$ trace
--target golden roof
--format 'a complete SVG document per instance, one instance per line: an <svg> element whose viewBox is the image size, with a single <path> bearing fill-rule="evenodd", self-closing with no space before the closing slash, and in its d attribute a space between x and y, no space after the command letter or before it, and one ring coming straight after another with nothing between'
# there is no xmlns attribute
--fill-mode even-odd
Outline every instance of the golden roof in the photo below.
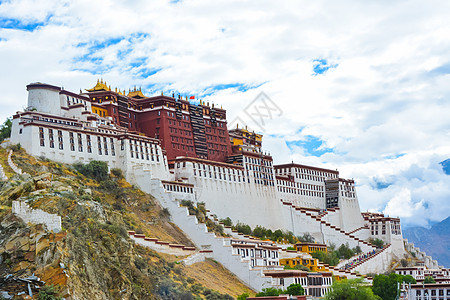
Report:
<svg viewBox="0 0 450 300"><path fill-rule="evenodd" d="M88 92L101 91L109 91L111 90L110 87L107 86L106 81L104 83L102 79L100 80L101 81L97 80L97 84L91 89L87 89Z"/></svg>
<svg viewBox="0 0 450 300"><path fill-rule="evenodd" d="M129 91L129 92L127 96L133 98L145 98L144 94L142 93L141 88L137 89L136 88L135 86L134 89Z"/></svg>

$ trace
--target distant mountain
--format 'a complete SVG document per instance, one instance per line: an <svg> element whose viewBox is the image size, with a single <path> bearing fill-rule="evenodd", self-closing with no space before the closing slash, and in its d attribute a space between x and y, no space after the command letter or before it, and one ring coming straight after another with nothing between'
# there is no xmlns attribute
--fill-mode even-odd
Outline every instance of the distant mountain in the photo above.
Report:
<svg viewBox="0 0 450 300"><path fill-rule="evenodd" d="M444 220L434 225L429 229L422 227L414 227L403 229L403 236L408 239L408 241L413 243L428 255L431 256L438 261L439 265L442 265L446 267L450 267L450 216ZM450 159L449 161L449 168L450 166Z"/></svg>

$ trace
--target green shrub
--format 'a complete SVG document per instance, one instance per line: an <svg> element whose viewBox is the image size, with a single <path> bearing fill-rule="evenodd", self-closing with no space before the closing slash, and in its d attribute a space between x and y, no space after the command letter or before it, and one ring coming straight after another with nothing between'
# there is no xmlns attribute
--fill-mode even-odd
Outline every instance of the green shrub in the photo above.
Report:
<svg viewBox="0 0 450 300"><path fill-rule="evenodd" d="M112 174L119 179L125 178L124 177L122 170L118 168L112 168L111 170L111 174Z"/></svg>
<svg viewBox="0 0 450 300"><path fill-rule="evenodd" d="M17 144L9 146L9 149L13 150L13 152L19 152L22 148L20 143Z"/></svg>
<svg viewBox="0 0 450 300"><path fill-rule="evenodd" d="M107 179L108 177L108 166L106 162L102 161L98 161L94 160L95 161L90 161L89 163L84 165L80 163L74 164L74 168L82 174L89 178L91 178L99 182L100 182Z"/></svg>
<svg viewBox="0 0 450 300"><path fill-rule="evenodd" d="M170 210L169 212L168 208L162 208L159 213L159 216L162 218L166 218L167 220L170 216Z"/></svg>
<svg viewBox="0 0 450 300"><path fill-rule="evenodd" d="M304 295L304 290L301 284L296 284L292 283L294 284L289 285L286 290L287 294L294 296L300 295Z"/></svg>
<svg viewBox="0 0 450 300"><path fill-rule="evenodd" d="M59 296L59 290L56 286L52 285L44 285L40 290L38 294L38 299L41 300L59 300L63 298Z"/></svg>
<svg viewBox="0 0 450 300"><path fill-rule="evenodd" d="M284 292L283 290L274 288L270 287L272 288L263 288L262 291L256 294L256 297L275 296L278 296Z"/></svg>
<svg viewBox="0 0 450 300"><path fill-rule="evenodd" d="M384 242L380 239L377 238L377 239L370 238L369 240L369 244L370 243L378 248L383 248L384 244Z"/></svg>
<svg viewBox="0 0 450 300"><path fill-rule="evenodd" d="M100 188L106 191L113 193L115 193L118 188L119 188L117 182L113 180L108 178L100 182Z"/></svg>
<svg viewBox="0 0 450 300"><path fill-rule="evenodd" d="M222 219L219 221L224 223L224 226L232 226L233 224L232 220L228 217L224 219Z"/></svg>
<svg viewBox="0 0 450 300"><path fill-rule="evenodd" d="M301 264L297 264L294 268L294 269L299 270L305 271L307 272L311 272L311 271L308 267Z"/></svg>
<svg viewBox="0 0 450 300"><path fill-rule="evenodd" d="M240 295L237 297L237 300L246 300L249 296L249 294L248 293L244 293Z"/></svg>
<svg viewBox="0 0 450 300"><path fill-rule="evenodd" d="M241 223L239 223L235 225L234 228L236 230L240 233L247 235L251 235L252 233L251 227L248 225Z"/></svg>

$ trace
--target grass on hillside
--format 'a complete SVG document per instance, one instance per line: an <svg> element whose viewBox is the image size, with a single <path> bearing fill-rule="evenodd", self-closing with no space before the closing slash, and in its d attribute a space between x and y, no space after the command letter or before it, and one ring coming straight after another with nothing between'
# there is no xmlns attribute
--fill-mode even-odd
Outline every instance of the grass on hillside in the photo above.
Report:
<svg viewBox="0 0 450 300"><path fill-rule="evenodd" d="M90 297L94 291L98 295L92 299L125 297L123 293L134 295L130 299L152 298L156 295L164 299L230 299L231 297L222 293L235 289L240 292L249 290L221 266L204 268L202 265L185 267L176 262L181 258L163 255L144 247L136 245L128 238L127 229L173 243L193 245L180 229L170 222L167 213L152 196L144 193L118 176L111 174L101 182L85 177L72 166L30 156L22 150L14 152L13 159L17 166L29 175L11 175L9 181L0 185L0 219L4 218L11 213L12 199L26 200L31 207L62 216L62 228L66 235L63 240L57 242L52 253L59 261L49 261L47 266L44 258L36 256L35 264L44 264L43 270L56 270L61 262L65 264L69 279L70 291L77 292L80 297ZM7 172L7 153L5 149L0 149L0 161ZM11 272L21 263L19 255L12 255ZM30 274L38 269L36 265L28 270ZM220 287L220 282L224 282L229 288ZM48 284L53 283L50 276ZM0 255L2 245L0 241Z"/></svg>

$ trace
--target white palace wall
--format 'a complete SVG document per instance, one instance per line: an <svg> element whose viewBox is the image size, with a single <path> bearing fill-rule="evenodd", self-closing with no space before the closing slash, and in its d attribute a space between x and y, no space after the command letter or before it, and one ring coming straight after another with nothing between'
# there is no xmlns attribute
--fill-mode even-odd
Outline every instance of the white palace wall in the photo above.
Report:
<svg viewBox="0 0 450 300"><path fill-rule="evenodd" d="M135 135L128 134L125 136L111 127L102 126L96 127L83 127L81 123L73 122L74 125L56 123L64 119L54 118L47 118L47 121L33 119L29 117L19 117L13 119L11 139L12 144L20 143L23 148L30 154L37 157L42 156L58 162L72 164L77 162L84 163L94 160L105 161L110 168L119 168L123 170L125 177L131 181L136 181L134 173L138 169L150 170L149 178L167 179L169 175L166 158L159 144Z"/></svg>
<svg viewBox="0 0 450 300"><path fill-rule="evenodd" d="M347 232L350 232L360 227L364 226L364 221L361 215L358 198L341 197L341 196L339 200L340 204L340 209L338 210L340 217L340 228Z"/></svg>
<svg viewBox="0 0 450 300"><path fill-rule="evenodd" d="M219 179L218 171L210 177L207 169L205 174L202 170L203 176L199 176L199 171L197 168L194 176L193 162L186 162L185 166L181 165L175 168L175 179L185 178L187 182L195 186L195 198L197 202L204 202L207 209L216 214L219 219L229 217L236 223L241 222L249 225L253 228L258 225L264 226L273 229L277 229L284 228L284 222L280 206L276 198L275 186L267 186L260 184L255 184L252 180L244 182L243 177L239 175L236 175L240 168L233 168L221 167L221 174ZM229 176L227 171L232 168L236 173ZM223 169L227 170L224 177L223 173ZM204 163L211 168L212 164L211 165Z"/></svg>
<svg viewBox="0 0 450 300"><path fill-rule="evenodd" d="M158 140L135 134L109 124L109 119L96 116L90 112L90 103L82 97L51 86L47 88L30 88L29 93L29 106L38 110L19 113L13 117L11 144L19 143L30 154L37 157L42 156L58 162L72 164L76 162L87 163L93 160L106 161L110 168L121 168L129 182L136 184L144 191L153 194L163 205L168 207L175 221L201 249L205 244L215 249L215 259L227 265L243 278L249 278L247 266L243 268L234 266L235 260L228 261L219 255L227 248L213 236L205 237L205 225L193 222L192 216L186 216L186 208L178 208L178 201L185 199L195 202L204 202L207 208L220 219L230 217L235 224L241 222L249 225L253 228L258 225L274 230L279 229L292 231L296 235L310 233L316 241L338 246L346 242L351 247L360 246L364 252L370 251L373 247L361 242L371 236L370 230L362 229L356 231L353 237L349 233L365 225L361 215L358 200L351 181L344 180L350 188L345 196L339 193L339 209L331 210L323 214L326 207L325 182L328 178L338 179L339 172L298 165L290 168L289 165L274 167L270 164L263 167L264 173L252 171L255 166L240 166L192 158L180 158L181 162L176 162L172 174L168 167L168 162ZM403 242L396 237L391 237L392 251L403 251ZM178 186L189 187L189 192L166 190L160 180L167 181L164 186ZM260 287L266 286L266 279L262 278L248 284ZM300 209L302 206L316 209L314 216ZM320 211L323 219L315 218ZM278 178L273 178L276 173Z"/></svg>

